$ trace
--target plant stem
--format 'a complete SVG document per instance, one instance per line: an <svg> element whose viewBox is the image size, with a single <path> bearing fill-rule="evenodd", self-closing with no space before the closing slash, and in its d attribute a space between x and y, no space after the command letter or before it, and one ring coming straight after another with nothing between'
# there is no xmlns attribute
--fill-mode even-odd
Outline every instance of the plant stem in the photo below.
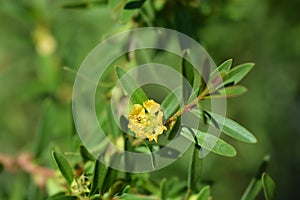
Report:
<svg viewBox="0 0 300 200"><path fill-rule="evenodd" d="M193 192L189 189L188 189L185 196L184 195L184 200L188 200L190 195L191 195L191 192Z"/></svg>
<svg viewBox="0 0 300 200"><path fill-rule="evenodd" d="M165 125L169 125L185 112L189 111L198 104L198 101L203 100L207 95L209 91L208 89L205 89L199 96L190 103L186 105L180 110L174 114L171 118L168 118L170 119L166 121Z"/></svg>

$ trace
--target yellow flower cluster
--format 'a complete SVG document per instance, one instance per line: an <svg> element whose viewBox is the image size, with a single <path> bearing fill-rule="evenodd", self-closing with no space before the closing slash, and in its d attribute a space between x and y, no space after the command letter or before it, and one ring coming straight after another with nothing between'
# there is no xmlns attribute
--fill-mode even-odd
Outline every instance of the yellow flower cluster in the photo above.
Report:
<svg viewBox="0 0 300 200"><path fill-rule="evenodd" d="M148 100L143 103L143 106L142 106L138 104L134 104L133 108L130 114L129 115L129 121L128 128L129 128L134 132L136 137L139 138L148 138L149 140L150 141L155 140L155 142L157 142L158 136L163 133L163 131L168 129L163 125L163 113L159 104L152 100Z"/></svg>

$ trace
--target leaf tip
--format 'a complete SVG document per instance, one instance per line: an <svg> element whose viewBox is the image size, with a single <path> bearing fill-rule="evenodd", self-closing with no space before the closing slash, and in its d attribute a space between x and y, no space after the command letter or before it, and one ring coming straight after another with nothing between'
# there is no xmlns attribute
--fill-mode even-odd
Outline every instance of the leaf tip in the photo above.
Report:
<svg viewBox="0 0 300 200"><path fill-rule="evenodd" d="M235 148L233 148L233 152L231 156L228 157L236 157L237 156L237 152Z"/></svg>
<svg viewBox="0 0 300 200"><path fill-rule="evenodd" d="M54 149L51 150L51 155L54 160L55 158L56 151L55 153Z"/></svg>
<svg viewBox="0 0 300 200"><path fill-rule="evenodd" d="M257 139L254 135L251 139L251 143L257 143L258 140Z"/></svg>
<svg viewBox="0 0 300 200"><path fill-rule="evenodd" d="M252 70L255 65L255 63L251 62L247 63L244 64L247 65L248 65L249 69L250 67L249 71Z"/></svg>
<svg viewBox="0 0 300 200"><path fill-rule="evenodd" d="M115 73L118 79L119 79L126 73L124 69L119 66L115 65L114 68Z"/></svg>
<svg viewBox="0 0 300 200"><path fill-rule="evenodd" d="M225 61L226 62L230 63L231 66L233 62L233 58L231 58Z"/></svg>

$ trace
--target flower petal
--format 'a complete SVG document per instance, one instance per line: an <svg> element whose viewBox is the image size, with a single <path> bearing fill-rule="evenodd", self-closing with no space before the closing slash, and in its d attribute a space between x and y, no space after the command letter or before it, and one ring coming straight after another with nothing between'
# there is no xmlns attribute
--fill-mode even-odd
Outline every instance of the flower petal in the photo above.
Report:
<svg viewBox="0 0 300 200"><path fill-rule="evenodd" d="M148 100L143 103L143 106L136 104L134 105L132 110L130 114L129 115L129 121L128 128L129 128L134 132L136 137L139 138L148 138L149 141L155 140L156 143L159 135L163 134L163 131L168 129L163 125L163 113L159 104L152 100ZM147 109L147 114L146 112Z"/></svg>

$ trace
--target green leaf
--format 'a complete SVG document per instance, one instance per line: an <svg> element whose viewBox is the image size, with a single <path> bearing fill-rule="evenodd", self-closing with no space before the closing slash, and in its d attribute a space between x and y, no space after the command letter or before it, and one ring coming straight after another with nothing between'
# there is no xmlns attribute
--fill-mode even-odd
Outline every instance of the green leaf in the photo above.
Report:
<svg viewBox="0 0 300 200"><path fill-rule="evenodd" d="M178 110L180 105L178 100L176 96L179 96L180 94L180 88L178 88L174 90L174 93L172 92L169 94L167 96L163 101L161 104L161 107L163 111L164 115L164 119L167 120L174 114L175 114L177 110Z"/></svg>
<svg viewBox="0 0 300 200"><path fill-rule="evenodd" d="M209 112L211 116L215 119L220 126L222 126L223 123L223 127L222 132L229 136L230 136L240 141L242 141L248 143L256 143L257 141L256 137L245 128L236 122L232 120L217 114Z"/></svg>
<svg viewBox="0 0 300 200"><path fill-rule="evenodd" d="M230 60L227 60L224 62L219 66L210 74L210 78L212 78L218 73L222 74L222 72L228 73L229 72L232 65L233 60L232 59L228 59Z"/></svg>
<svg viewBox="0 0 300 200"><path fill-rule="evenodd" d="M191 156L189 168L188 175L188 180L187 184L188 188L192 191L196 190L198 181L199 181L201 174L202 169L201 160L199 157L199 153L200 151L199 147L195 145L193 148L192 156Z"/></svg>
<svg viewBox="0 0 300 200"><path fill-rule="evenodd" d="M235 86L231 86L218 90L217 92L205 97L205 99L220 98L227 98L236 97L241 95L247 92L247 88L243 86L237 85Z"/></svg>
<svg viewBox="0 0 300 200"><path fill-rule="evenodd" d="M126 185L123 190L122 193L130 193L131 192L131 188L130 185Z"/></svg>
<svg viewBox="0 0 300 200"><path fill-rule="evenodd" d="M123 131L127 133L128 131L128 124L129 122L127 118L123 115L120 117L120 127Z"/></svg>
<svg viewBox="0 0 300 200"><path fill-rule="evenodd" d="M137 14L139 10L137 9L125 9L125 8L127 4L127 8L133 7L137 5L137 0L127 0L127 2L124 6L124 10L123 8L121 14L120 19L120 23L124 24L128 22L132 19L133 16Z"/></svg>
<svg viewBox="0 0 300 200"><path fill-rule="evenodd" d="M115 72L124 90L129 94L131 94L131 96L130 98L133 103L142 105L144 101L148 100L148 98L144 91L143 91L141 87L139 87L135 81L131 78L129 74L126 73L126 71L119 67L115 67Z"/></svg>
<svg viewBox="0 0 300 200"><path fill-rule="evenodd" d="M224 85L234 82L232 83L236 84L239 83L251 70L254 66L254 63L244 63L232 69L224 78L223 86Z"/></svg>
<svg viewBox="0 0 300 200"><path fill-rule="evenodd" d="M80 145L80 154L83 160L83 162L91 161L95 161L95 157L91 154L89 152L83 145Z"/></svg>
<svg viewBox="0 0 300 200"><path fill-rule="evenodd" d="M70 186L72 182L73 180L73 171L71 166L66 158L61 154L57 152L53 151L52 154L53 157L60 171L65 179Z"/></svg>
<svg viewBox="0 0 300 200"><path fill-rule="evenodd" d="M236 122L232 120L222 116L214 113L208 112L211 116L219 125L219 127L222 127L223 125L222 132L231 137L243 142L250 143L255 143L258 141L257 140L254 135L247 130L247 129L240 125ZM195 110L195 109L191 111L197 116L200 116L200 110ZM212 122L212 120L208 120L211 125L215 125Z"/></svg>
<svg viewBox="0 0 300 200"><path fill-rule="evenodd" d="M123 180L117 180L112 186L109 191L109 195L108 196L110 200L115 194L121 193L125 186L125 184Z"/></svg>
<svg viewBox="0 0 300 200"><path fill-rule="evenodd" d="M254 178L253 178L248 186L241 199L242 200L255 200L256 196L258 195L262 188L262 184L261 181Z"/></svg>
<svg viewBox="0 0 300 200"><path fill-rule="evenodd" d="M76 200L79 198L75 196L68 196L64 194L57 194L59 195L54 195L48 198L47 200Z"/></svg>
<svg viewBox="0 0 300 200"><path fill-rule="evenodd" d="M138 9L141 8L146 1L147 0L136 0L138 1L133 1L126 3L126 5L124 7L125 11L126 10Z"/></svg>
<svg viewBox="0 0 300 200"><path fill-rule="evenodd" d="M109 0L108 2L108 6L111 10L118 9L119 7L123 8L126 2L126 0Z"/></svg>
<svg viewBox="0 0 300 200"><path fill-rule="evenodd" d="M168 192L169 198L175 198L179 196L185 192L187 188L186 185L186 183L182 181L179 181L179 178L177 177L172 178L174 179L168 180L169 189Z"/></svg>
<svg viewBox="0 0 300 200"><path fill-rule="evenodd" d="M107 167L101 162L97 159L96 158L95 165L95 166L92 180L90 194L89 192L89 196L91 196L99 192L102 193L102 188L104 184L104 182L106 175L107 171Z"/></svg>
<svg viewBox="0 0 300 200"><path fill-rule="evenodd" d="M183 56L181 62L182 78L182 79L183 99L186 104L192 92L192 90L194 82L194 70L193 65L192 65L186 60L187 54L188 56L188 51L186 50L183 52Z"/></svg>
<svg viewBox="0 0 300 200"><path fill-rule="evenodd" d="M270 200L274 199L274 196L275 184L273 180L267 173L263 173L262 176L262 184L264 192L264 193L266 200Z"/></svg>
<svg viewBox="0 0 300 200"><path fill-rule="evenodd" d="M209 79L210 71L211 70L210 67L210 63L208 58L206 57L204 60L202 68L202 77L206 83L207 84Z"/></svg>
<svg viewBox="0 0 300 200"><path fill-rule="evenodd" d="M196 200L208 200L210 195L210 186L206 186L203 188L202 189L197 196Z"/></svg>
<svg viewBox="0 0 300 200"><path fill-rule="evenodd" d="M202 132L202 131L191 128L190 130L188 128L183 127L181 133L183 136L195 143L195 139L190 131L193 131L197 139L198 143L201 147L220 155L229 157L233 157L236 156L237 153L234 147L222 140L210 134Z"/></svg>
<svg viewBox="0 0 300 200"><path fill-rule="evenodd" d="M120 196L116 197L113 198L116 200L118 199L123 200L158 200L158 198L149 196L140 195L132 194L127 194L125 193Z"/></svg>
<svg viewBox="0 0 300 200"><path fill-rule="evenodd" d="M119 128L118 124L116 122L115 118L113 114L114 110L111 105L108 105L107 108L107 123L112 136L115 141L117 137L120 136L121 132L121 130Z"/></svg>
<svg viewBox="0 0 300 200"><path fill-rule="evenodd" d="M81 2L67 3L62 5L62 8L69 9L83 9L90 8L90 7L99 5L104 4L104 1L102 0L92 0L94 1Z"/></svg>
<svg viewBox="0 0 300 200"><path fill-rule="evenodd" d="M167 200L168 196L168 189L169 191L167 180L165 178L161 181L160 188L161 196L161 200Z"/></svg>
<svg viewBox="0 0 300 200"><path fill-rule="evenodd" d="M101 193L103 194L109 190L109 189L114 183L115 182L118 175L118 171L117 170L110 167L107 170L105 177L104 184L103 184ZM121 158L120 159L120 155L115 153L115 154L112 155L110 159L110 166L113 166L115 162L119 162Z"/></svg>
<svg viewBox="0 0 300 200"><path fill-rule="evenodd" d="M210 73L211 68L210 70L209 58L205 58L202 65L201 72L201 76L200 85L197 96L201 94L207 87L208 82Z"/></svg>
<svg viewBox="0 0 300 200"><path fill-rule="evenodd" d="M134 163L133 158L129 156L125 152L124 159L124 160L126 168L127 173L125 175L125 180L128 182L130 182L132 177L131 178L131 173L129 173L132 169L134 166L135 165L131 163ZM124 150L128 152L130 152L134 151L134 149L132 145L132 142L128 136L127 138L127 132L123 132L124 144Z"/></svg>
<svg viewBox="0 0 300 200"><path fill-rule="evenodd" d="M103 199L101 195L100 194L96 194L94 195L88 198L91 198L88 200L102 200Z"/></svg>
<svg viewBox="0 0 300 200"><path fill-rule="evenodd" d="M241 199L242 200L255 200L255 199L262 189L262 183L261 179L262 175L266 169L267 165L269 161L269 156L265 156L264 160L263 160L262 164L261 164L256 176L253 178L252 179L246 189Z"/></svg>

